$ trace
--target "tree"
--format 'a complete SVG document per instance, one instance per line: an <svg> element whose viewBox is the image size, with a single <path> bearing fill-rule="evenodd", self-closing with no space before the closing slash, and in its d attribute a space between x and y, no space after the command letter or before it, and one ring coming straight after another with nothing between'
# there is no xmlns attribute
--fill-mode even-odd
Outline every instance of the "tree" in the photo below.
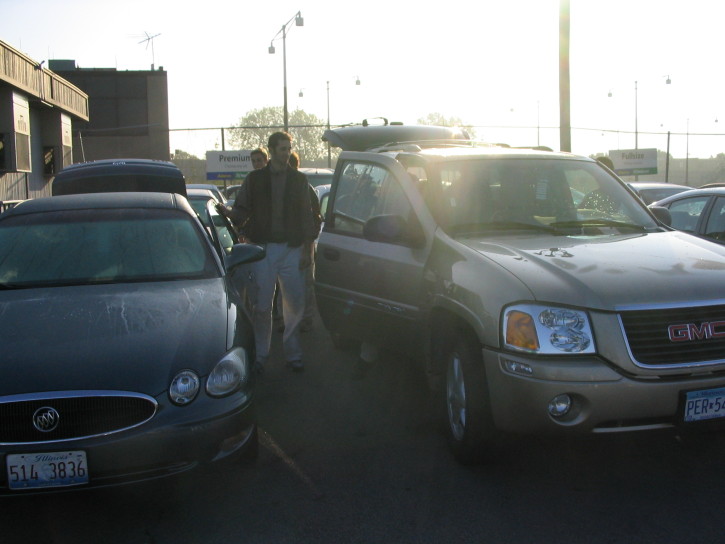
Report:
<svg viewBox="0 0 725 544"><path fill-rule="evenodd" d="M438 112L427 114L426 117L418 119L418 123L424 125L431 125L451 127L459 127L466 130L472 140L476 140L476 135L475 130L472 125L466 125L460 118L452 117L447 118Z"/></svg>
<svg viewBox="0 0 725 544"><path fill-rule="evenodd" d="M319 165L327 165L327 144L321 140L326 126L326 121L298 109L289 114L289 131L294 138L293 147L300 155L303 166ZM235 149L254 149L258 147L266 147L269 136L274 132L283 130L283 107L266 107L251 111L239 120L238 128L229 129L232 134L229 138L230 146Z"/></svg>
<svg viewBox="0 0 725 544"><path fill-rule="evenodd" d="M174 153L172 155L172 159L175 160L180 160L193 159L200 160L198 157L190 153L183 150L177 149L176 149Z"/></svg>

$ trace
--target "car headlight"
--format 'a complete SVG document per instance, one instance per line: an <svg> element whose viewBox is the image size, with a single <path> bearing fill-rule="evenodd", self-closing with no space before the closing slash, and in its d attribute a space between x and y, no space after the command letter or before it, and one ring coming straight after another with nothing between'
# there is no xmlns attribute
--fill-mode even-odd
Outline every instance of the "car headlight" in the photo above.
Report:
<svg viewBox="0 0 725 544"><path fill-rule="evenodd" d="M249 379L249 369L246 351L242 348L235 348L224 356L214 368L207 379L206 386L206 390L209 395L215 397L223 396L233 392Z"/></svg>
<svg viewBox="0 0 725 544"><path fill-rule="evenodd" d="M590 354L596 352L593 336L588 315L584 311L568 308L556 307L533 304L518 304L507 308L504 313L503 326L503 337L505 346L514 350L547 355L564 353L579 354Z"/></svg>
<svg viewBox="0 0 725 544"><path fill-rule="evenodd" d="M169 396L171 401L175 404L181 406L186 405L193 401L199 391L200 385L200 380L196 373L190 370L183 370L176 375L172 380L169 389Z"/></svg>

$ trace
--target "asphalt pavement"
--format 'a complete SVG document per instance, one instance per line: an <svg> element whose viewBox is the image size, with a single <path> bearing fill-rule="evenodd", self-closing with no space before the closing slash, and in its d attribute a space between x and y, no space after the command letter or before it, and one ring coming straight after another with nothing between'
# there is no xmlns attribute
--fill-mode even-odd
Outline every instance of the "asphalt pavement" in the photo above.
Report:
<svg viewBox="0 0 725 544"><path fill-rule="evenodd" d="M146 484L101 490L0 499L0 543L205 543L534 543L725 542L720 522L725 500L719 484L725 480L723 433L715 433L684 439L671 433L565 438L519 438L498 461L469 468L457 464L448 450L440 426L438 400L428 392L415 361L385 353L361 381L350 378L356 353L335 350L318 320L315 331L303 335L307 366L305 372L294 373L281 362L279 334L275 334L272 358L257 390L260 430L260 457L254 467L220 466Z"/></svg>

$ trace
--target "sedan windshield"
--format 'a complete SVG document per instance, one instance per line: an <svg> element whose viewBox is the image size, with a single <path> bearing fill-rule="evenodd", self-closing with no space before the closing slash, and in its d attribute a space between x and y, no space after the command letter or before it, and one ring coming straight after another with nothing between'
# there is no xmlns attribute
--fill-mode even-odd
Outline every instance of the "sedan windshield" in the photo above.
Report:
<svg viewBox="0 0 725 544"><path fill-rule="evenodd" d="M440 184L426 182L425 197L433 214L447 233L451 235L484 234L501 235L502 231L536 230L565 235L630 233L634 230L643 231L658 229L658 225L641 203L622 184L596 164L586 161L534 158L512 158L445 161L440 166Z"/></svg>
<svg viewBox="0 0 725 544"><path fill-rule="evenodd" d="M191 217L178 211L151 209L128 210L71 210L14 216L0 222L0 288L15 288L51 285L70 285L140 281L158 281L214 277L220 274L202 233Z"/></svg>

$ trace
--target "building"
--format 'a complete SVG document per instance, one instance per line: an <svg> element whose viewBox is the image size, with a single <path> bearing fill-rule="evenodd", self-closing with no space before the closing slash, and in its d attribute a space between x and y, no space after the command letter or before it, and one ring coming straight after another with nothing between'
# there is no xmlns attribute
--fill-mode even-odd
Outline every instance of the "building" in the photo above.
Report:
<svg viewBox="0 0 725 544"><path fill-rule="evenodd" d="M167 74L161 66L157 70L141 71L120 71L114 68L79 68L74 60L49 60L49 69L85 92L89 99L89 121L75 124L73 162L83 162L101 159L130 157L163 160L170 160Z"/></svg>
<svg viewBox="0 0 725 544"><path fill-rule="evenodd" d="M72 133L74 123L89 121L88 95L71 83L9 45L0 40L0 202L50 195L50 182L54 173L73 162L73 142Z"/></svg>

